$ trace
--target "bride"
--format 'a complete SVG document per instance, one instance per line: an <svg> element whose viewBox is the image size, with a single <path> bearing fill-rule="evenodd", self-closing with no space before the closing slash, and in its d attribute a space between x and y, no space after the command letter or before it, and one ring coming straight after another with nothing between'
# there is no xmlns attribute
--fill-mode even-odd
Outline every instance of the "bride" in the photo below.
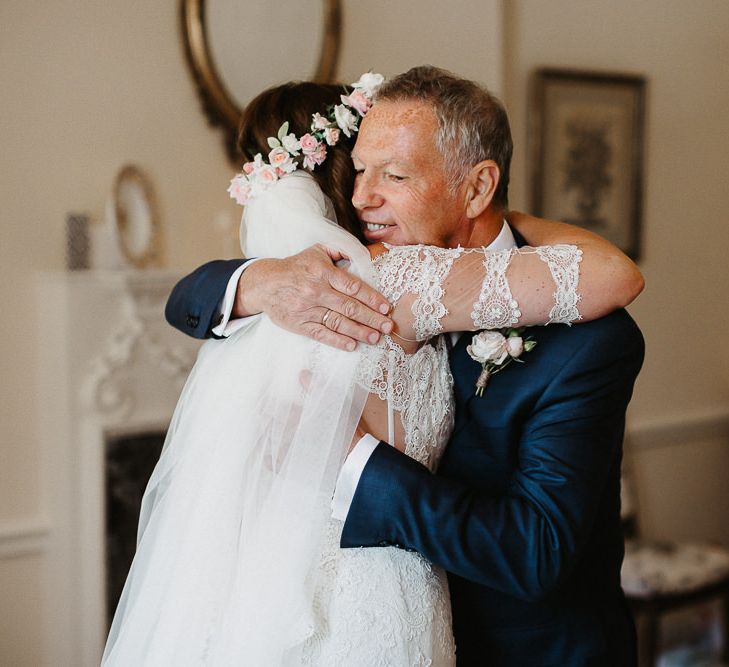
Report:
<svg viewBox="0 0 729 667"><path fill-rule="evenodd" d="M618 250L593 235L554 223L526 224L534 248L489 252L482 249L447 249L424 246L365 247L350 200L354 178L348 140L371 102L376 76L369 73L341 101L338 87L309 83L287 84L262 93L247 107L240 134L242 150L252 159L232 184L230 193L246 204L243 225L248 254L283 258L318 242L337 249L349 259L349 270L383 292L395 306L397 330L377 344L346 353L286 332L262 316L224 340L205 342L178 402L159 461L146 489L140 517L137 551L109 635L101 664L110 666L273 665L456 665L446 575L418 554L395 548L342 550L338 547L342 524L331 517L330 504L341 464L360 429L377 435L434 470L451 433L454 405L444 332L580 320L576 305L579 272L591 288L580 292L580 312L592 318L606 313L601 293L620 288L620 270L601 280L601 269L622 257ZM557 289L538 289L558 281Z"/></svg>

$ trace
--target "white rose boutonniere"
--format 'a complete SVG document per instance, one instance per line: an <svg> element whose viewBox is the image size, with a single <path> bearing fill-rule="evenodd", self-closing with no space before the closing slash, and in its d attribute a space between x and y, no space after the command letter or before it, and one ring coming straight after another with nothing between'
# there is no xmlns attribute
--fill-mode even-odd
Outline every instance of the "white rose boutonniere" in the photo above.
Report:
<svg viewBox="0 0 729 667"><path fill-rule="evenodd" d="M513 361L524 363L520 357L525 352L530 352L538 343L530 337L522 338L524 327L518 328L507 328L496 331L485 331L473 336L471 344L467 348L467 352L471 358L482 365L482 371L476 382L476 396L482 396L491 376L500 371Z"/></svg>

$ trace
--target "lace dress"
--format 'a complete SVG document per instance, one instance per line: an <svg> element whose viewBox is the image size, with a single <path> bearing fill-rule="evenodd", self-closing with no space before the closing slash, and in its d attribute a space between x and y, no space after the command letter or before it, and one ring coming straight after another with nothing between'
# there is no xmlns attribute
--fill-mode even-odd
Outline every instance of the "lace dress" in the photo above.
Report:
<svg viewBox="0 0 729 667"><path fill-rule="evenodd" d="M339 545L343 523L332 519L328 526L321 558L323 582L314 602L320 625L307 643L300 664L323 666L359 665L378 666L446 666L455 664L455 650L451 627L451 612L445 573L418 554L395 547L341 549ZM440 342L434 346L426 345L407 359L391 340L385 344L404 362L400 368L405 389L422 398L401 415L406 431L406 453L434 470L446 444L452 424L453 408L450 376L445 346Z"/></svg>
<svg viewBox="0 0 729 667"><path fill-rule="evenodd" d="M451 611L445 572L418 554L395 547L341 549L339 545L343 523L332 518L328 526L321 558L322 583L316 597L315 605L319 626L303 648L300 663L324 667L341 665L444 667L455 664L455 648L451 627ZM440 336L409 355L390 337L384 337L379 346L366 350L357 377L361 385L390 405L400 419L404 437L405 453L435 471L453 427L454 405L446 343ZM393 257L385 256L374 264L380 277L380 287L389 299L396 301L396 295L383 284L392 275Z"/></svg>

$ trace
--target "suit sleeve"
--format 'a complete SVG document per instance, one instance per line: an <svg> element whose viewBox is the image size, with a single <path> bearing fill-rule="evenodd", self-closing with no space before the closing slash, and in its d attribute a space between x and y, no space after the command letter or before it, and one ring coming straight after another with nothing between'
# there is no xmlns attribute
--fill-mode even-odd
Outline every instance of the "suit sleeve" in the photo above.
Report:
<svg viewBox="0 0 729 667"><path fill-rule="evenodd" d="M342 532L342 547L393 545L416 551L452 573L516 597L535 600L550 594L573 566L589 536L609 472L621 450L625 412L643 357L643 338L634 325L616 341L614 327L603 330L603 334L587 338L581 349L570 355L527 417L507 492L500 496L472 488L464 482L433 475L422 465L382 442L367 461Z"/></svg>
<svg viewBox="0 0 729 667"><path fill-rule="evenodd" d="M213 337L211 329L217 325L218 308L224 297L227 285L231 276L246 260L218 260L206 263L179 281L173 289L165 307L165 316L169 324L186 334L199 339Z"/></svg>

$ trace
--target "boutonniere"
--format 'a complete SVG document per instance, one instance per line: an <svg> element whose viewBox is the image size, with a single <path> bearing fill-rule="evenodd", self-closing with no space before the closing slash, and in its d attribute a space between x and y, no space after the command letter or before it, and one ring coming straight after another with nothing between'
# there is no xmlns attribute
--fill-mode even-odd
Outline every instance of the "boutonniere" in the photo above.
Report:
<svg viewBox="0 0 729 667"><path fill-rule="evenodd" d="M507 328L491 331L484 331L474 336L470 345L466 348L470 357L482 365L482 371L476 382L476 395L481 397L492 375L501 371L513 361L525 363L520 357L523 353L532 351L538 343L532 337L522 338L525 327Z"/></svg>

